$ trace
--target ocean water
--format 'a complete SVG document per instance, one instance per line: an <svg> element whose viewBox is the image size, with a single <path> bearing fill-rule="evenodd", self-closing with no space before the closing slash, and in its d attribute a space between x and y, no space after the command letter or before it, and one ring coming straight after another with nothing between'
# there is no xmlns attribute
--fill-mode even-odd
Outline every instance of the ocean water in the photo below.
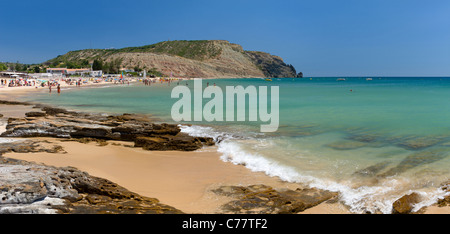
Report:
<svg viewBox="0 0 450 234"><path fill-rule="evenodd" d="M450 78L424 77L373 77L371 81L363 77L346 77L344 82L331 77L284 78L267 81L263 79L213 79L203 80L203 90L209 84L219 86L225 92L225 86L279 86L279 113L280 121L278 131L271 133L262 133L258 130L262 122L240 121L209 122L205 121L191 122L192 126L182 126L183 131L193 135L215 137L223 161L243 165L253 171L261 171L286 181L299 183L305 186L315 187L340 192L340 200L354 212L390 213L394 201L404 195L416 192L422 196L423 202L415 206L415 210L432 203L446 194L440 189L441 183L450 179ZM140 84L112 85L100 88L63 89L61 95L44 93L24 99L82 111L117 113L137 113L150 114L164 122L173 122L171 115L172 105L180 99L171 99L171 92L178 82L147 85ZM179 84L194 89L194 81L179 81Z"/></svg>

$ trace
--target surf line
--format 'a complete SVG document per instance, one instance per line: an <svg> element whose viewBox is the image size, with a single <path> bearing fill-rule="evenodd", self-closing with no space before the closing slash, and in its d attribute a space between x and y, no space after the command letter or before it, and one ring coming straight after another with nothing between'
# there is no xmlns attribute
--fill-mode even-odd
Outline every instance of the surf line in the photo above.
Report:
<svg viewBox="0 0 450 234"><path fill-rule="evenodd" d="M209 122L216 121L225 121L229 122L236 121L246 121L247 112L246 111L246 100L248 95L248 121L260 121L268 124L260 124L260 132L276 132L279 126L279 86L270 86L270 95L268 95L268 86L258 86L250 85L245 88L241 85L235 86L226 86L225 91L225 103L224 100L224 93L221 87L217 86L209 86L203 89L202 84L202 79L196 79L194 82L193 92L189 87L181 85L175 86L172 90L171 97L180 99L172 105L171 112L172 119L177 122L184 121L205 121ZM203 99L211 99L206 103L203 107ZM270 96L270 105L268 105L268 97ZM192 105L194 110L192 111Z"/></svg>

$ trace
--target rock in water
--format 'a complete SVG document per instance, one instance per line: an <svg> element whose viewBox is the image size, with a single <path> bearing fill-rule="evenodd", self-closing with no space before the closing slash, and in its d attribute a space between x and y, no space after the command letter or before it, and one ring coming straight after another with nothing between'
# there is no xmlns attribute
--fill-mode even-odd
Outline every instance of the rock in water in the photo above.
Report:
<svg viewBox="0 0 450 234"><path fill-rule="evenodd" d="M405 195L393 203L393 207L392 212L394 214L409 214L412 210L414 207L414 205L420 202L420 198L419 194L415 193L411 193L413 194Z"/></svg>

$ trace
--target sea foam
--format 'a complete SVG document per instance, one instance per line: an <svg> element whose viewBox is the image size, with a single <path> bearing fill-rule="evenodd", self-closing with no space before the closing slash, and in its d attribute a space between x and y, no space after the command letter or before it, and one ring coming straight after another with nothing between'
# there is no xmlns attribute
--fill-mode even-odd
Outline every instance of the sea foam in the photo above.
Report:
<svg viewBox="0 0 450 234"><path fill-rule="evenodd" d="M262 172L271 177L277 177L284 181L294 183L298 183L308 187L321 189L339 193L339 200L348 207L351 212L356 213L381 213L388 214L392 212L392 204L402 196L416 191L423 199L421 202L415 205L413 211L418 211L420 208L434 204L439 199L450 194L440 189L416 190L404 190L404 186L410 183L407 178L388 178L375 185L356 186L351 180L347 180L335 181L330 179L304 174L297 169L279 162L274 159L266 157L255 151L250 151L243 149L247 139L226 132L222 132L212 127L204 126L192 126L180 125L181 131L193 136L206 137L211 137L216 141L217 151L222 154L220 158L225 162L229 162L238 165L242 165L254 172Z"/></svg>

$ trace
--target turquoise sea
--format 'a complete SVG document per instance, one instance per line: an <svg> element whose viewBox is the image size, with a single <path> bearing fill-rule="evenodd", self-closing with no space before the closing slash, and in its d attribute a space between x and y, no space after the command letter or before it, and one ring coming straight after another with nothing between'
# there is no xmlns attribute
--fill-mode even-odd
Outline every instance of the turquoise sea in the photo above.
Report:
<svg viewBox="0 0 450 234"><path fill-rule="evenodd" d="M244 165L252 171L261 171L286 181L300 183L304 185L341 192L340 201L357 213L390 213L393 202L402 196L414 192L419 193L423 199L414 209L429 205L445 194L440 188L441 184L450 179L450 78L432 77L372 77L370 81L363 77L343 77L346 81L338 81L336 77L314 77L310 78L275 78L270 81L263 79L213 79L203 80L203 88L216 84L225 92L225 86L279 86L279 113L280 121L278 131L271 133L259 133L260 122L225 122L191 122L192 126L183 126L183 131L193 135L209 136L217 139L218 150L226 162ZM44 93L24 100L50 104L81 111L116 113L137 113L150 114L164 122L173 122L171 115L172 105L180 99L171 99L171 91L178 83L157 83L148 86L138 83L127 85L112 85L99 88L64 88L61 95ZM194 80L189 80L178 84L194 89Z"/></svg>

